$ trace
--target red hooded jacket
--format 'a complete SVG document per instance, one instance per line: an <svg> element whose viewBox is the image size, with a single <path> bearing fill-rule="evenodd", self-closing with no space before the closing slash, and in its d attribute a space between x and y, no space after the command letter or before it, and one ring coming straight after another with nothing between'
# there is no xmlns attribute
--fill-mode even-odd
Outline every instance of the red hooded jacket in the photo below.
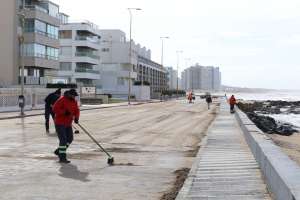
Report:
<svg viewBox="0 0 300 200"><path fill-rule="evenodd" d="M72 125L73 118L74 119L79 119L80 112L78 106L77 101L74 99L70 99L64 96L62 96L57 100L52 109L55 114L55 125L61 125L66 126L68 127ZM71 114L67 116L65 115L66 111L69 111Z"/></svg>
<svg viewBox="0 0 300 200"><path fill-rule="evenodd" d="M236 104L236 100L234 96L231 96L230 100L229 98L229 104L231 105L235 105Z"/></svg>

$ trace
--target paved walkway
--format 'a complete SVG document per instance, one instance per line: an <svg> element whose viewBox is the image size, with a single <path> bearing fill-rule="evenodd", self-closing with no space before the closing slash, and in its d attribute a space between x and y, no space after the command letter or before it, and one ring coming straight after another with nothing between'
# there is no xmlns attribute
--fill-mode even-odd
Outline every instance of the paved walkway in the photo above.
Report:
<svg viewBox="0 0 300 200"><path fill-rule="evenodd" d="M220 112L209 131L206 142L200 151L198 157L180 194L178 195L177 200L185 199L188 200L200 199L245 200L267 200L271 199L267 191L266 186L262 180L260 170L258 165L245 141L240 128L234 115L230 114L228 106L224 103L221 106Z"/></svg>

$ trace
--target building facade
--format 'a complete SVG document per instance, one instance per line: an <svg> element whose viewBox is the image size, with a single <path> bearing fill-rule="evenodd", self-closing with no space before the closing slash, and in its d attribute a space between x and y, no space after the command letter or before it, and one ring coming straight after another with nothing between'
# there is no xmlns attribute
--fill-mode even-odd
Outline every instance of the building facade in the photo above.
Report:
<svg viewBox="0 0 300 200"><path fill-rule="evenodd" d="M60 63L58 75L56 82L71 83L75 83L81 86L92 86L101 87L100 84L100 41L101 36L98 27L92 23L87 21L82 22L70 23L66 21L67 16L62 17L64 24L61 24L59 31L60 44L59 59Z"/></svg>
<svg viewBox="0 0 300 200"><path fill-rule="evenodd" d="M58 31L60 21L59 6L50 1L28 0L4 0L1 2L0 13L1 34L0 41L1 45L0 64L0 86L4 87L20 84L21 66L24 66L25 85L43 85L51 81L55 78L59 66L58 55L59 48Z"/></svg>
<svg viewBox="0 0 300 200"><path fill-rule="evenodd" d="M171 67L166 67L167 73L167 84L169 89L177 89L177 81L179 81L178 78L178 74L177 70L175 70ZM180 83L178 83L178 87L180 88Z"/></svg>
<svg viewBox="0 0 300 200"><path fill-rule="evenodd" d="M152 94L165 88L166 86L166 70L160 65L151 60L151 51L132 41L132 46L130 52L130 42L126 40L126 34L120 30L101 30L101 50L100 54L102 63L101 66L101 78L102 92L112 94L115 96L124 97L128 96L129 90L136 81L147 80L150 84L150 90Z"/></svg>
<svg viewBox="0 0 300 200"><path fill-rule="evenodd" d="M137 79L137 81L140 81L144 83L146 80L150 85L150 96L153 98L159 98L161 92L167 89L168 88L167 81L167 70L164 68L159 64L151 60L151 57L145 58L147 57L141 56L144 54L142 54L138 56Z"/></svg>
<svg viewBox="0 0 300 200"><path fill-rule="evenodd" d="M188 68L183 71L181 75L183 89L188 90L192 90L211 91L219 91L221 87L221 73L219 69L219 67L213 67L209 66L207 67L196 64L197 65Z"/></svg>

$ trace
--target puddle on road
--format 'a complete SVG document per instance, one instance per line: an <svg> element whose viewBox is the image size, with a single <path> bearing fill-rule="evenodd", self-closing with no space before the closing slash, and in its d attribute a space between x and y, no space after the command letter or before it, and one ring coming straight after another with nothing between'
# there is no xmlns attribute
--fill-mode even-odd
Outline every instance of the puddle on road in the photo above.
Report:
<svg viewBox="0 0 300 200"><path fill-rule="evenodd" d="M104 155L92 153L71 153L73 154L69 154L66 156L70 159L87 160L91 160L96 157L101 157ZM56 160L58 159L57 156L35 156L37 157L32 157L32 158L40 160Z"/></svg>
<svg viewBox="0 0 300 200"><path fill-rule="evenodd" d="M142 166L140 165L136 165L132 163L115 163L111 166Z"/></svg>

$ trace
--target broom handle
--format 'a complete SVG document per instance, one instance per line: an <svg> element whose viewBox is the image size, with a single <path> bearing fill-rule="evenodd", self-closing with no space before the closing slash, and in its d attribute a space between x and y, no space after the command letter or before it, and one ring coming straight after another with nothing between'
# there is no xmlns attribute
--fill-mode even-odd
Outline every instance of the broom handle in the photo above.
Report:
<svg viewBox="0 0 300 200"><path fill-rule="evenodd" d="M80 124L76 124L92 139L102 150L102 151L106 153L109 157L110 159L111 157L111 156L98 142L84 127Z"/></svg>

